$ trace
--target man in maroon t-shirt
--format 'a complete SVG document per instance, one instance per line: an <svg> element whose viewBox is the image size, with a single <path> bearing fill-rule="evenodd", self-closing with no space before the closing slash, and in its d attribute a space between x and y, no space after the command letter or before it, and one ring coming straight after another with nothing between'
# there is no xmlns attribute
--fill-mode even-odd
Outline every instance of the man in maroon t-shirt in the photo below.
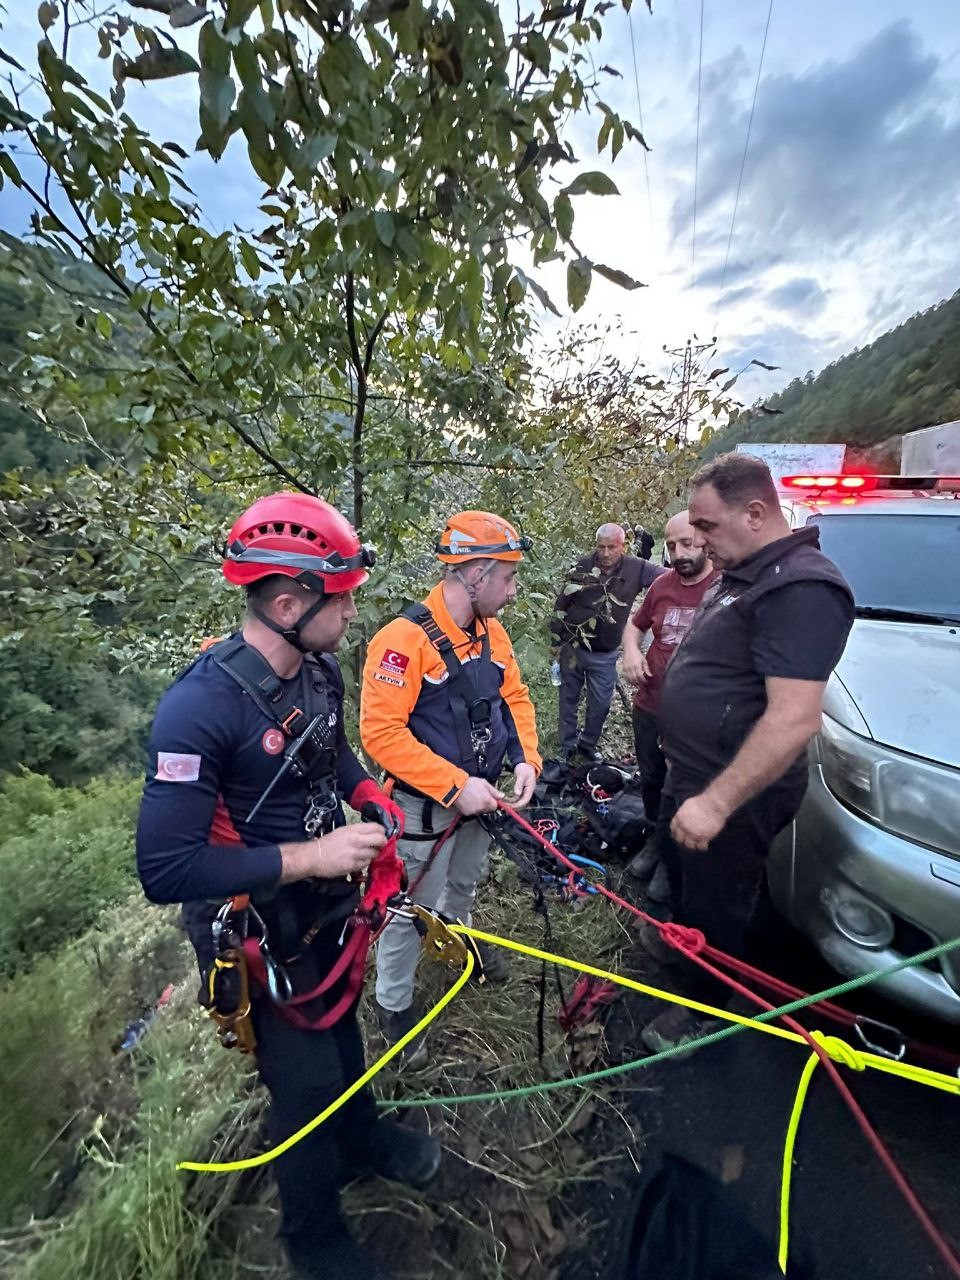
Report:
<svg viewBox="0 0 960 1280"><path fill-rule="evenodd" d="M660 691L667 666L690 627L697 609L707 592L720 576L702 550L695 545L695 533L689 522L687 511L673 515L665 527L665 546L671 561L671 570L657 579L649 588L639 609L628 621L624 629L622 671L625 679L634 686L633 724L636 756L644 804L648 817L656 822L667 765L659 744L660 730L657 716ZM642 875L653 869L657 860L654 850L643 849L631 871ZM642 641L647 631L653 631L653 640L645 654L641 649Z"/></svg>

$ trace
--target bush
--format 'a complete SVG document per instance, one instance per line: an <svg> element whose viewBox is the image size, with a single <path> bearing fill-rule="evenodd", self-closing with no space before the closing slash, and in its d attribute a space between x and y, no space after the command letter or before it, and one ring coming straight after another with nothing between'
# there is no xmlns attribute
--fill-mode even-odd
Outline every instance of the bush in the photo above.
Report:
<svg viewBox="0 0 960 1280"><path fill-rule="evenodd" d="M83 789L58 790L50 780L31 773L8 779L0 798L0 882L3 886L3 910L0 914L0 977L10 977L89 928L103 909L127 896L135 883L134 823L141 783L100 778Z"/></svg>
<svg viewBox="0 0 960 1280"><path fill-rule="evenodd" d="M190 968L192 957L172 909L157 909L138 896L104 914L96 926L58 952L40 959L31 971L0 988L0 1078L4 1083L4 1105L0 1112L0 1145L5 1153L0 1172L0 1222L55 1207L39 1201L45 1185L50 1196L71 1175L77 1139L94 1127L100 1134L113 1135L132 1123L137 1107L130 1056L114 1054L127 1024L154 1006L166 982L181 980ZM183 994L191 1013L196 989L191 977ZM61 1274L82 1274L67 1267Z"/></svg>

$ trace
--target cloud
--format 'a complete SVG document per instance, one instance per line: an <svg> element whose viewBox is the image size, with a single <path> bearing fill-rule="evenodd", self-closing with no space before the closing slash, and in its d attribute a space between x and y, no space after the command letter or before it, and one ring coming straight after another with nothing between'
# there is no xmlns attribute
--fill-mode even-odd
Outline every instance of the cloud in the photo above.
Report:
<svg viewBox="0 0 960 1280"><path fill-rule="evenodd" d="M922 218L925 225L955 219L960 182L960 122L948 115L949 101L937 78L939 58L923 50L917 35L905 20L886 27L844 62L828 61L799 74L772 75L761 82L737 216L735 238L767 252L839 254L864 237L910 237L913 223ZM698 211L706 231L729 226L749 111L749 99L740 80L722 83L702 132ZM685 209L674 207L674 234L685 230Z"/></svg>
<svg viewBox="0 0 960 1280"><path fill-rule="evenodd" d="M810 317L820 314L826 306L827 297L817 280L811 276L793 278L767 291L766 301L779 310L795 312ZM728 304L735 301L735 294L728 294L726 300Z"/></svg>

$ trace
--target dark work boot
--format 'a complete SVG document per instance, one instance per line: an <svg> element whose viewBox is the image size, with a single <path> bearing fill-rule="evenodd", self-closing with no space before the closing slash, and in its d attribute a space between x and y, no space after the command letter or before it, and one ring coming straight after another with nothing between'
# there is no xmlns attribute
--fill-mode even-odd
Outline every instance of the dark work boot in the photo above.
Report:
<svg viewBox="0 0 960 1280"><path fill-rule="evenodd" d="M364 1154L365 1171L421 1190L432 1181L439 1169L442 1157L441 1144L431 1135L414 1131L392 1121L380 1120L374 1126Z"/></svg>
<svg viewBox="0 0 960 1280"><path fill-rule="evenodd" d="M665 863L661 861L657 866L650 880L646 890L647 898L652 902L663 905L671 902L672 896L670 880Z"/></svg>
<svg viewBox="0 0 960 1280"><path fill-rule="evenodd" d="M381 1032L389 1045L394 1045L417 1024L421 1017L418 1006L414 1004L401 1011L389 1011L377 1002L376 1007L378 1020ZM416 1070L424 1067L428 1060L428 1053L425 1033L421 1033L410 1042L399 1054L399 1064L406 1068Z"/></svg>
<svg viewBox="0 0 960 1280"><path fill-rule="evenodd" d="M299 1280L390 1280L389 1276L359 1244L342 1225L320 1239L309 1243L301 1239L285 1241L292 1274Z"/></svg>

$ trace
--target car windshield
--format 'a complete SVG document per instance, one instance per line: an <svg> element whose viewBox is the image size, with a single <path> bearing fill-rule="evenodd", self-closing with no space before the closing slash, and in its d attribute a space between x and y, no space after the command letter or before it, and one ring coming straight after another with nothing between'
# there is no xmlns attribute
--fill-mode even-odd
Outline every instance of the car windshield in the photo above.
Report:
<svg viewBox="0 0 960 1280"><path fill-rule="evenodd" d="M857 606L863 610L900 611L945 619L960 619L960 501L956 516L893 514L815 514L808 523L819 525L821 549L841 570L853 590Z"/></svg>

